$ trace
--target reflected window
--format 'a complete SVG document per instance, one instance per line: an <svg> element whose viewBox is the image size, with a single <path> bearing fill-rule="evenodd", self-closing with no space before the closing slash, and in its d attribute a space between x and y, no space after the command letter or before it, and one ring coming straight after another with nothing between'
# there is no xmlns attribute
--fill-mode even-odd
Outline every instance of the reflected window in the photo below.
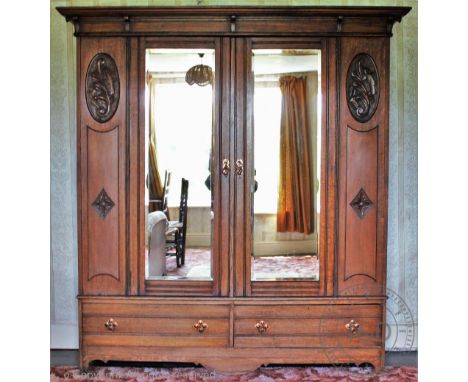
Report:
<svg viewBox="0 0 468 382"><path fill-rule="evenodd" d="M146 274L148 279L191 279L210 280L212 276L211 236L213 220L211 183L210 179L213 121L213 109L215 64L213 49L149 49L146 53L146 73L147 77L146 98L146 194L145 200L146 218Z"/></svg>
<svg viewBox="0 0 468 382"><path fill-rule="evenodd" d="M320 50L254 49L253 53L254 93L254 164L253 221L252 280L284 280L291 279L318 280L319 271L318 250L320 143Z"/></svg>

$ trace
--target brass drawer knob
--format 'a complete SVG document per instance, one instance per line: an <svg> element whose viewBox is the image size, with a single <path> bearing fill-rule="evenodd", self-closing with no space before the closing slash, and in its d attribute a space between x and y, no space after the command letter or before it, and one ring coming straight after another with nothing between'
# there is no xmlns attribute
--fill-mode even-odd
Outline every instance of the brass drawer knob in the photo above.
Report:
<svg viewBox="0 0 468 382"><path fill-rule="evenodd" d="M265 321L261 320L262 321L257 322L255 326L255 327L260 334L262 334L266 332L268 328L268 324Z"/></svg>
<svg viewBox="0 0 468 382"><path fill-rule="evenodd" d="M357 333L360 326L361 325L357 322L353 320L350 321L350 322L345 325L345 327L350 333L354 335Z"/></svg>
<svg viewBox="0 0 468 382"><path fill-rule="evenodd" d="M208 326L206 323L201 320L198 321L198 322L193 325L195 329L199 330L198 331L198 332L203 333Z"/></svg>
<svg viewBox="0 0 468 382"><path fill-rule="evenodd" d="M105 326L109 331L113 331L118 327L118 323L112 318L111 318L105 322Z"/></svg>

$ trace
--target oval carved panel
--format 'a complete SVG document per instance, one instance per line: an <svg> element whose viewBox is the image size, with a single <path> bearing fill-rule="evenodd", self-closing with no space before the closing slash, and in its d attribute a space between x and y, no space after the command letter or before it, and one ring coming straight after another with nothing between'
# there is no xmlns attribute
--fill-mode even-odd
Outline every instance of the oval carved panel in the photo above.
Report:
<svg viewBox="0 0 468 382"><path fill-rule="evenodd" d="M120 92L120 83L118 71L115 61L111 56L105 53L99 53L94 56L89 65L86 77L85 90L86 101L88 109L91 115L97 122L102 123L109 121L115 113L118 107Z"/></svg>
<svg viewBox="0 0 468 382"><path fill-rule="evenodd" d="M346 84L347 102L350 112L357 121L363 123L369 121L375 112L378 106L380 89L379 86L379 77L376 65L372 57L364 53L360 53L354 57L348 69Z"/></svg>

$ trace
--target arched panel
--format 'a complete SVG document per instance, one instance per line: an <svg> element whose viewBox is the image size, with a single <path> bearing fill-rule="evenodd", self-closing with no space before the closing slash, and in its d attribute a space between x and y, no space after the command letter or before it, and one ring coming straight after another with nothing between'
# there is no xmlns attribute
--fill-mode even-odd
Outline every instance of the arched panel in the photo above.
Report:
<svg viewBox="0 0 468 382"><path fill-rule="evenodd" d="M80 182L79 205L80 232L79 241L81 280L80 293L91 295L123 295L126 291L127 274L125 269L126 259L126 193L125 189L127 140L126 92L125 87L127 77L126 60L126 41L122 38L109 39L103 38L87 38L79 40L78 124L79 132L79 178Z"/></svg>
<svg viewBox="0 0 468 382"><path fill-rule="evenodd" d="M342 38L339 59L341 63L339 83L340 90L339 97L340 108L339 119L339 192L339 224L337 281L337 292L339 296L358 295L382 295L385 283L386 229L387 166L388 160L387 144L388 136L388 38Z"/></svg>
<svg viewBox="0 0 468 382"><path fill-rule="evenodd" d="M119 281L120 277L119 264L119 242L113 238L118 238L119 219L118 212L119 208L118 187L118 166L119 126L106 133L96 132L88 127L87 141L88 145L88 167L87 171L89 179L88 186L89 201L88 206L88 240L89 238L87 280L102 275L109 276Z"/></svg>
<svg viewBox="0 0 468 382"><path fill-rule="evenodd" d="M357 275L366 276L375 281L376 277L376 216L377 182L378 164L377 159L378 137L378 127L365 132L359 132L347 126L347 182L346 199L347 203L346 210L346 242L344 272L345 281Z"/></svg>

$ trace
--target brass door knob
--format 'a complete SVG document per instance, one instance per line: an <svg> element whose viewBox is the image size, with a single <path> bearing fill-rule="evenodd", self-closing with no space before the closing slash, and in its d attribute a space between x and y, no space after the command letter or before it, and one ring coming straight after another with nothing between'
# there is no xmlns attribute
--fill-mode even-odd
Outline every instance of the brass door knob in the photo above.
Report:
<svg viewBox="0 0 468 382"><path fill-rule="evenodd" d="M227 176L230 172L230 163L229 159L223 159L222 172L223 175Z"/></svg>
<svg viewBox="0 0 468 382"><path fill-rule="evenodd" d="M241 159L237 159L235 165L235 174L239 176L242 175L243 171L243 160Z"/></svg>
<svg viewBox="0 0 468 382"><path fill-rule="evenodd" d="M113 331L118 327L118 323L112 318L110 318L110 319L106 321L104 325L109 331Z"/></svg>
<svg viewBox="0 0 468 382"><path fill-rule="evenodd" d="M198 332L203 333L208 326L208 325L201 320L197 320L199 321L193 325L194 328L198 330Z"/></svg>
<svg viewBox="0 0 468 382"><path fill-rule="evenodd" d="M268 325L265 321L261 320L262 321L257 322L255 326L255 327L260 334L262 334L266 332L269 326Z"/></svg>
<svg viewBox="0 0 468 382"><path fill-rule="evenodd" d="M361 325L357 322L353 320L352 319L349 323L345 324L345 328L352 334L354 335L357 333L360 326Z"/></svg>

